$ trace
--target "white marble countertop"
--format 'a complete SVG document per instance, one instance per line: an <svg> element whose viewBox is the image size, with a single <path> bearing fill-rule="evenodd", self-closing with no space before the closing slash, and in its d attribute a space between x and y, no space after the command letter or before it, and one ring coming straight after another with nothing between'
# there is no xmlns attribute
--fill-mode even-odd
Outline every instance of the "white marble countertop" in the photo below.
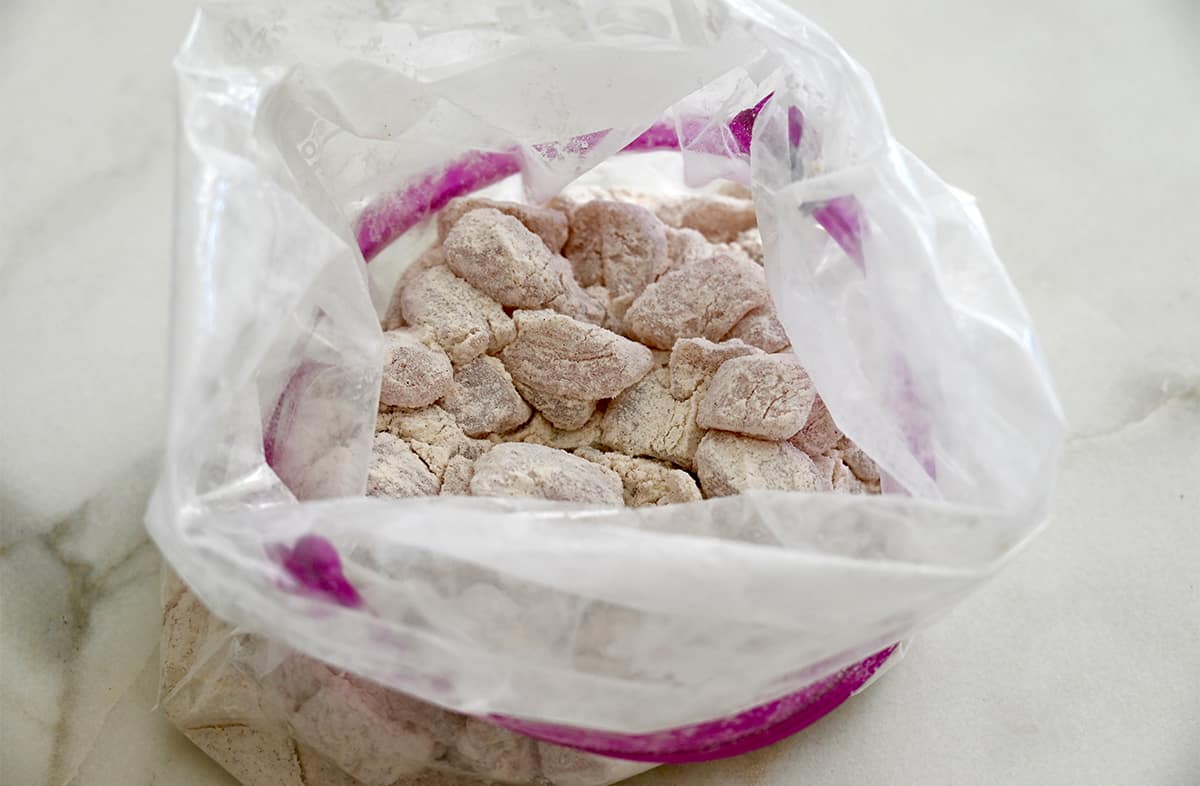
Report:
<svg viewBox="0 0 1200 786"><path fill-rule="evenodd" d="M1039 327L1071 424L1051 527L996 580L915 641L906 660L868 691L799 737L742 759L650 773L639 786L902 784L1200 784L1200 153L1200 5L1186 0L1025 2L928 0L897 4L816 0L802 5L874 73L898 137L953 183L977 195L1002 254ZM153 473L164 400L173 109L170 61L191 17L187 0L82 5L11 0L0 6L0 486L0 784L7 786L230 786L233 782L154 712L158 616L158 559L140 524Z"/></svg>

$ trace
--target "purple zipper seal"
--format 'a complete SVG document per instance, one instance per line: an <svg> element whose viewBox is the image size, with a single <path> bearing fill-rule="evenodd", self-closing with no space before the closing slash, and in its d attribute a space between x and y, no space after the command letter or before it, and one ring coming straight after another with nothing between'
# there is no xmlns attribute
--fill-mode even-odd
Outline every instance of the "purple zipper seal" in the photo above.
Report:
<svg viewBox="0 0 1200 786"><path fill-rule="evenodd" d="M679 764L709 761L741 755L772 744L795 734L819 720L844 702L867 683L896 652L898 645L892 645L847 668L814 683L796 692L729 717L647 734L619 734L529 721L503 716L488 716L491 722L542 741L612 758L659 764Z"/></svg>
<svg viewBox="0 0 1200 786"><path fill-rule="evenodd" d="M279 545L275 547L275 555L284 569L306 592L329 599L346 608L360 608L363 603L361 595L345 576L338 551L330 541L320 535L308 534L300 537L292 547Z"/></svg>
<svg viewBox="0 0 1200 786"><path fill-rule="evenodd" d="M494 184L521 171L522 157L517 148L504 151L468 151L439 169L428 171L397 192L381 197L365 207L357 222L356 239L365 260L370 261L395 239L440 210L451 200ZM862 259L858 205L852 196L844 196L817 207L812 212L815 219L849 255L861 264ZM674 125L661 122L652 125L622 148L622 152L645 152L680 149L704 136L709 123L705 118L681 119L682 136ZM749 157L755 119L774 96L770 92L753 106L737 112L725 126L736 149L711 147L707 152L742 158ZM534 149L543 152L585 150L602 140L610 130L602 130L571 139L564 146L534 145ZM803 115L796 106L788 109L788 137L793 148L799 145L804 129Z"/></svg>

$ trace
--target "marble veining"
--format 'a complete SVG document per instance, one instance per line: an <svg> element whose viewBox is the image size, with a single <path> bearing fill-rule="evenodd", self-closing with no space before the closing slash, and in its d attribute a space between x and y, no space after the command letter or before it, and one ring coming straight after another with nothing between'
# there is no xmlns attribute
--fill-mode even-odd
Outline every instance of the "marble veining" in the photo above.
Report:
<svg viewBox="0 0 1200 786"><path fill-rule="evenodd" d="M14 745L9 754L42 775L31 783L64 783L86 755L101 720L132 682L157 641L157 633L147 623L157 617L158 556L140 524L140 515L153 478L154 462L146 459L131 469L125 482L98 496L44 534L31 536L0 549L4 578L5 634L0 643L6 678L0 686L6 708L17 708L37 730L29 745ZM5 716L5 737L12 733L18 742L33 730Z"/></svg>
<svg viewBox="0 0 1200 786"><path fill-rule="evenodd" d="M1194 217L1200 170L1182 140L1200 138L1196 47L1200 6L1174 0L1044 3L920 1L903 4L815 0L803 6L874 73L896 135L954 184L977 195L1003 259L1035 320L1071 425L1050 525L996 580L914 641L904 661L862 695L794 739L739 759L647 773L634 786L770 786L864 784L1194 784L1200 781L1200 626L1200 321L1200 224ZM155 475L164 396L173 125L170 62L191 18L189 0L77 6L13 0L0 6L0 348L0 782L5 786L231 786L235 783L156 712L159 562L140 522Z"/></svg>

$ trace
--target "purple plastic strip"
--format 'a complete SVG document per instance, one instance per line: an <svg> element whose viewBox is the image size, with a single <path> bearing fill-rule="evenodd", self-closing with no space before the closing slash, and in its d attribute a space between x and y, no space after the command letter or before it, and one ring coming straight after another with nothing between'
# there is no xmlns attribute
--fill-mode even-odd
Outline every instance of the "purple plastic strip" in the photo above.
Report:
<svg viewBox="0 0 1200 786"><path fill-rule="evenodd" d="M357 223L356 239L365 259L369 262L389 244L417 224L441 210L451 199L468 194L493 184L521 171L521 156L515 151L496 153L469 151L440 170L424 174L416 183L366 206ZM675 129L665 123L656 123L624 147L622 151L639 152L679 148L679 141ZM534 149L547 158L556 159L565 154L577 154L599 143L611 131L603 130L574 138L561 147L550 143L534 145Z"/></svg>
<svg viewBox="0 0 1200 786"><path fill-rule="evenodd" d="M521 168L521 154L515 149L505 152L470 151L438 170L426 173L413 184L377 200L366 207L357 222L356 239L365 259L369 261L399 236L444 207L451 199L471 193L519 172ZM677 150L700 140L700 146L713 153L740 157L749 155L754 123L761 111L772 98L773 93L767 95L752 107L740 111L726 124L738 149L731 151L703 143L708 121L702 118L685 118L683 122L684 142L675 127L665 123L655 123L624 147L621 152L646 152L658 150ZM857 202L853 196L840 197L814 209L813 216L861 267L862 261L860 234L863 228ZM547 158L557 158L566 153L575 153L589 149L604 139L611 128L573 138L562 145L547 143L533 145L534 149ZM804 130L803 114L796 106L788 108L788 135L792 146L798 145Z"/></svg>
<svg viewBox="0 0 1200 786"><path fill-rule="evenodd" d="M754 106L738 112L728 124L729 128L733 135L741 154L748 156L750 151L754 123L758 115L772 97L774 93L769 93Z"/></svg>
<svg viewBox="0 0 1200 786"><path fill-rule="evenodd" d="M893 645L851 666L797 692L730 717L648 734L619 734L527 721L504 716L490 716L489 720L506 728L543 741L613 758L664 764L693 763L737 756L771 744L794 734L819 720L845 701L868 681L895 652L897 645Z"/></svg>
<svg viewBox="0 0 1200 786"><path fill-rule="evenodd" d="M654 124L623 148L623 152L645 152L657 150L679 149L679 139L675 128L671 125L659 122Z"/></svg>
<svg viewBox="0 0 1200 786"><path fill-rule="evenodd" d="M319 372L324 368L324 364L304 361L292 373L278 399L263 433L264 456L267 464L274 469L279 456L279 452L291 430L306 387Z"/></svg>
<svg viewBox="0 0 1200 786"><path fill-rule="evenodd" d="M804 118L803 114L799 108L793 105L788 107L788 121L789 143L793 148L799 145L803 136L804 128Z"/></svg>
<svg viewBox="0 0 1200 786"><path fill-rule="evenodd" d="M279 543L268 550L271 556L280 563L287 573L306 590L331 599L342 606L356 608L362 605L362 598L343 573L340 557L333 544L322 536L307 534L298 539L292 548ZM287 442L308 386L327 365L313 362L302 362L292 374L278 400L264 431L263 440L265 462L274 469Z"/></svg>
<svg viewBox="0 0 1200 786"><path fill-rule="evenodd" d="M471 193L519 172L521 168L521 157L515 152L495 152L471 151L436 172L427 174L414 184L368 205L358 220L356 239L365 259L370 260L395 239L427 217L435 213L456 197Z"/></svg>
<svg viewBox="0 0 1200 786"><path fill-rule="evenodd" d="M812 214L815 219L856 263L861 270L865 267L861 241L863 229L859 203L853 196L837 197L814 209Z"/></svg>
<svg viewBox="0 0 1200 786"><path fill-rule="evenodd" d="M293 547L278 547L278 556L282 565L289 575L306 589L348 608L359 608L362 604L362 597L345 576L339 554L331 542L319 535L308 534L299 538Z"/></svg>

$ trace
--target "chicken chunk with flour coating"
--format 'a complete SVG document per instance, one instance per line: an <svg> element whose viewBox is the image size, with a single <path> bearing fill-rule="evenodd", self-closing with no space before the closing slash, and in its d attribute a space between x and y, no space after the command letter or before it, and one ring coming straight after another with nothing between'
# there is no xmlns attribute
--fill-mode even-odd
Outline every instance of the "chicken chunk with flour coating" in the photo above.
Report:
<svg viewBox="0 0 1200 786"><path fill-rule="evenodd" d="M532 497L551 500L609 505L623 505L623 487L620 479L612 470L561 450L528 443L505 443L496 446L476 460L469 488L473 496Z"/></svg>
<svg viewBox="0 0 1200 786"><path fill-rule="evenodd" d="M374 437L374 444L368 473L367 496L402 498L433 495L439 492L439 480L405 441L388 432L377 432Z"/></svg>
<svg viewBox="0 0 1200 786"><path fill-rule="evenodd" d="M814 399L808 418L800 431L790 438L791 443L813 457L825 454L837 445L844 436L836 424L820 396L816 395Z"/></svg>
<svg viewBox="0 0 1200 786"><path fill-rule="evenodd" d="M607 398L617 395L647 373L654 364L649 349L603 328L549 311L520 311L515 314L517 337L499 353L515 382L545 393L583 401Z"/></svg>
<svg viewBox="0 0 1200 786"><path fill-rule="evenodd" d="M613 452L604 452L589 448L580 448L576 454L590 461L612 469L621 479L623 485L626 505L632 507L692 502L702 499L700 491L691 475L664 462Z"/></svg>
<svg viewBox="0 0 1200 786"><path fill-rule="evenodd" d="M760 354L761 350L747 344L738 339L731 339L718 343L702 338L688 338L677 340L669 355L670 387L672 395L679 400L684 400L691 396L699 386L710 378L724 362L733 358L747 355Z"/></svg>
<svg viewBox="0 0 1200 786"><path fill-rule="evenodd" d="M460 197L450 201L438 215L438 240L444 243L450 231L465 214L478 209L492 209L518 220L529 230L538 236L550 251L556 253L560 252L567 239L568 233L567 218L565 214L550 207L537 206L520 203L494 200L478 197Z"/></svg>
<svg viewBox="0 0 1200 786"><path fill-rule="evenodd" d="M538 236L529 231L521 222L494 209L485 208L469 211L450 229L443 246L447 267L458 276L503 306L522 308L540 308L563 293L564 281L555 263L560 258L548 249Z"/></svg>
<svg viewBox="0 0 1200 786"><path fill-rule="evenodd" d="M376 430L389 432L405 441L411 449L437 477L441 478L451 457L460 455L473 460L490 447L489 442L468 437L451 414L441 407L435 405L417 410L382 410L377 417Z"/></svg>
<svg viewBox="0 0 1200 786"><path fill-rule="evenodd" d="M509 374L500 360L485 355L458 369L454 374L452 382L441 402L441 406L454 417L465 434L471 437L484 437L491 433L509 431L525 423L533 412L518 393Z"/></svg>
<svg viewBox="0 0 1200 786"><path fill-rule="evenodd" d="M670 264L665 227L651 212L640 206L622 202L595 200L578 207L571 214L570 235L563 253L570 260L578 282L585 287L603 283L612 298L636 296Z"/></svg>
<svg viewBox="0 0 1200 786"><path fill-rule="evenodd" d="M697 422L702 428L724 430L765 439L784 440L798 433L807 421L816 393L810 378L794 355L744 355L725 361L716 371L698 409Z"/></svg>
<svg viewBox="0 0 1200 786"><path fill-rule="evenodd" d="M545 393L522 383L517 383L517 389L522 397L557 429L569 431L581 428L596 410L597 401L593 400L582 400Z"/></svg>
<svg viewBox="0 0 1200 786"><path fill-rule="evenodd" d="M422 328L402 328L384 332L384 358L380 397L380 403L390 406L409 408L418 408L430 405L445 394L450 388L453 372L449 358L443 350L433 342L430 334Z"/></svg>
<svg viewBox="0 0 1200 786"><path fill-rule="evenodd" d="M496 443L505 442L521 442L537 444L565 450L572 450L583 447L592 447L600 444L602 415L596 411L583 425L575 429L559 429L540 413L535 413L532 419L525 426L511 433L491 436Z"/></svg>
<svg viewBox="0 0 1200 786"><path fill-rule="evenodd" d="M772 305L768 304L752 310L734 325L726 336L727 339L739 339L768 353L780 352L790 346L790 340Z"/></svg>
<svg viewBox="0 0 1200 786"><path fill-rule="evenodd" d="M789 443L761 440L723 431L709 431L704 436L695 455L696 469L705 498L734 495L753 490L816 491L821 487L817 469L810 457Z"/></svg>
<svg viewBox="0 0 1200 786"><path fill-rule="evenodd" d="M677 401L668 390L668 369L659 369L610 402L602 422L602 439L604 444L616 450L632 455L658 458L690 469L703 432L696 422L698 394L684 401Z"/></svg>
<svg viewBox="0 0 1200 786"><path fill-rule="evenodd" d="M515 334L513 322L498 303L443 266L436 266L417 274L408 285L398 293L401 313L407 324L425 326L455 364L465 364L488 351L496 351L511 341Z"/></svg>
<svg viewBox="0 0 1200 786"><path fill-rule="evenodd" d="M757 226L757 220L753 202L749 200L730 196L713 194L682 197L663 201L655 212L663 222L673 227L694 229L704 235L710 242L719 243L736 241L741 233Z"/></svg>
<svg viewBox="0 0 1200 786"><path fill-rule="evenodd" d="M655 348L670 349L678 339L700 337L719 342L748 312L769 302L769 296L762 268L752 262L723 254L719 254L666 274L646 288L624 314L625 331L631 336Z"/></svg>

